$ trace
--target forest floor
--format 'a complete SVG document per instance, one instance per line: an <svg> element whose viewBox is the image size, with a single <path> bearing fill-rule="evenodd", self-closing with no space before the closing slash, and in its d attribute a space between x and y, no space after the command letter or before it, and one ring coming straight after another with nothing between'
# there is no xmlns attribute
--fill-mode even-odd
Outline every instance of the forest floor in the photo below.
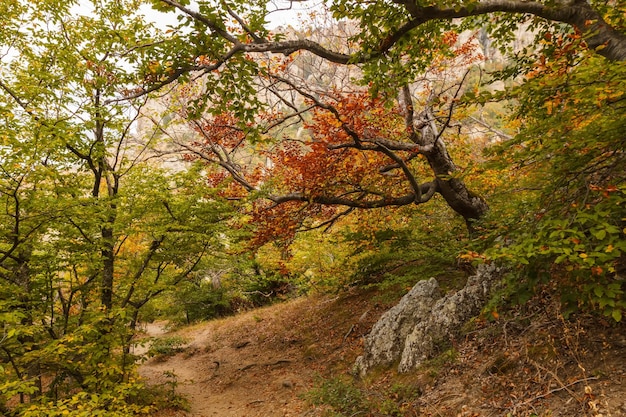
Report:
<svg viewBox="0 0 626 417"><path fill-rule="evenodd" d="M346 415L371 416L452 416L456 417L501 416L574 416L615 417L626 416L626 325L590 317L563 319L552 302L539 299L525 307L502 313L494 320L479 319L467 326L462 337L443 347L440 355L412 373L399 375L393 370L378 370L362 380L351 377L351 366L362 351L362 340L382 313L398 300L385 300L372 290L355 290L340 296L307 297L168 332L163 331L164 322L147 326L147 336L170 340L176 337L185 339L180 353L153 357L140 365L140 373L150 385L162 384L188 400L188 410L166 409L155 413L154 417L249 417ZM343 410L344 414L323 414L330 407L310 404L311 390L326 396L326 403L335 401L335 410ZM321 390L323 378L341 382ZM345 388L346 384L357 388L359 395Z"/></svg>

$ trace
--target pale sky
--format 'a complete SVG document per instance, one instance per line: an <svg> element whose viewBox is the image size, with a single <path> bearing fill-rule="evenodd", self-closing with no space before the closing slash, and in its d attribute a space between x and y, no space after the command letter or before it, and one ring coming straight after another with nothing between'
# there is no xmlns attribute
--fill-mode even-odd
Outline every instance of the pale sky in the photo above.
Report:
<svg viewBox="0 0 626 417"><path fill-rule="evenodd" d="M267 8L270 13L268 17L270 23L270 27L274 27L284 25L289 25L296 26L300 20L298 16L301 15L305 16L312 11L319 10L324 2L323 0L290 1L279 0L269 0L267 3Z"/></svg>
<svg viewBox="0 0 626 417"><path fill-rule="evenodd" d="M277 0L268 0L267 5L269 25L269 29L281 26L297 26L301 16L306 17L307 14L315 10L320 10L324 0L311 0L299 1ZM164 27L169 25L173 25L177 23L176 14L172 13L163 14L152 9L150 5L144 5L141 10L145 17L156 24L160 27ZM193 1L189 8L195 9Z"/></svg>

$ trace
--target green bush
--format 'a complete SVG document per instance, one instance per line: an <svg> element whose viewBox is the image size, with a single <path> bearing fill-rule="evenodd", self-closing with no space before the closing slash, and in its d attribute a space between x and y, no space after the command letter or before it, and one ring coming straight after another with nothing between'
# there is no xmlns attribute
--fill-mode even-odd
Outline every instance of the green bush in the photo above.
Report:
<svg viewBox="0 0 626 417"><path fill-rule="evenodd" d="M159 338L154 338L147 353L148 357L163 357L172 356L184 351L184 348L187 342L187 340L179 336L173 336L169 337Z"/></svg>
<svg viewBox="0 0 626 417"><path fill-rule="evenodd" d="M305 398L310 404L324 407L323 416L328 417L347 417L360 415L365 416L405 416L409 410L415 411L414 401L420 394L419 388L412 384L395 383L389 387L369 390L356 381L345 377L333 377L328 379L320 379L316 382L315 387L305 394Z"/></svg>
<svg viewBox="0 0 626 417"><path fill-rule="evenodd" d="M581 207L575 206L565 216L559 217L549 213L542 217L524 231L516 234L514 244L492 247L487 252L489 259L502 260L518 266L508 280L508 292L520 302L528 300L541 285L552 285L560 295L566 315L579 310L599 312L620 322L626 309L626 281L623 275L626 265L626 185L623 189L614 188L589 190L589 203Z"/></svg>
<svg viewBox="0 0 626 417"><path fill-rule="evenodd" d="M533 62L528 69L531 73L524 83L504 93L517 104L514 123L519 129L513 138L491 149L491 153L500 164L508 167L513 178L501 206L499 219L494 216L492 242L494 246L487 251L487 258L508 261L513 270L508 283L508 294L522 302L540 290L547 289L560 295L565 315L575 311L598 312L620 322L626 309L625 290L626 250L626 154L623 150L626 125L626 108L623 104L626 90L626 66L602 59L592 52L579 47L584 40L574 35L568 35L564 39L547 41L543 50L550 58L541 63Z"/></svg>
<svg viewBox="0 0 626 417"><path fill-rule="evenodd" d="M332 408L326 411L324 416L329 417L351 416L356 415L362 412L364 414L369 409L366 397L361 390L356 387L349 381L344 378L336 377L328 379L321 379L312 390L306 393L305 397L310 404L315 405L325 405Z"/></svg>
<svg viewBox="0 0 626 417"><path fill-rule="evenodd" d="M20 417L90 417L94 416L109 417L125 417L143 415L148 415L155 410L153 405L141 399L141 393L146 390L140 383L131 380L127 383L120 382L114 388L98 393L90 393L83 391L78 392L66 398L55 401L47 400L43 398L39 401L24 405L16 411Z"/></svg>
<svg viewBox="0 0 626 417"><path fill-rule="evenodd" d="M346 234L346 240L355 246L353 256L357 258L349 282L363 286L373 285L394 296L392 289L397 288L403 293L418 281L432 277L438 278L443 288L457 287L466 275L457 269L456 258L466 242L460 237L467 236L467 231L461 221L445 211L438 213L437 221L447 224L447 227L433 227L428 213L414 213L407 224L366 233L360 232Z"/></svg>

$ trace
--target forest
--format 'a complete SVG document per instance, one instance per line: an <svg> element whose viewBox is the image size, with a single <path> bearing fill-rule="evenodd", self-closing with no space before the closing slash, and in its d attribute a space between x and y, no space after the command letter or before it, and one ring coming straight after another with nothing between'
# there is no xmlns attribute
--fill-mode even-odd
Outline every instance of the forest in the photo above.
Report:
<svg viewBox="0 0 626 417"><path fill-rule="evenodd" d="M148 416L170 406L137 374L141 359L134 350L144 325L160 319L181 327L299 298L344 295L356 290L396 302L419 282L435 277L443 295L462 294L470 277L489 266L498 271L476 311L447 333L457 335L471 318L491 324L550 299L563 323L585 318L623 335L626 306L626 4L623 0L371 0L274 0L3 0L0 4L0 321L0 416ZM321 415L421 415L383 412L337 411ZM385 364L392 369L399 359L396 355Z"/></svg>

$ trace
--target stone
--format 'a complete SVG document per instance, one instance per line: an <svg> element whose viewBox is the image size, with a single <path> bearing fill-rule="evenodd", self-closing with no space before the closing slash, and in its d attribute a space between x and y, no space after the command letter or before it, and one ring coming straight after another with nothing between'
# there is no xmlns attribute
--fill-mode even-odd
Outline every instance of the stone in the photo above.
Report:
<svg viewBox="0 0 626 417"><path fill-rule="evenodd" d="M403 297L398 304L383 314L364 340L364 354L358 358L355 367L357 372L363 376L369 369L378 366L388 366L400 359L406 337L412 332L416 322L422 317L428 315L436 301L442 296L438 283L433 277L419 282Z"/></svg>
<svg viewBox="0 0 626 417"><path fill-rule="evenodd" d="M403 373L411 371L433 356L439 344L455 338L464 324L479 313L491 294L494 285L500 281L501 271L493 265L479 265L476 273L469 278L464 288L456 292L442 296L437 281L433 278L419 282L401 299L399 303L383 315L365 338L363 355L357 358L355 365L355 372L363 376L371 369L378 366L390 366L398 361L398 372Z"/></svg>

